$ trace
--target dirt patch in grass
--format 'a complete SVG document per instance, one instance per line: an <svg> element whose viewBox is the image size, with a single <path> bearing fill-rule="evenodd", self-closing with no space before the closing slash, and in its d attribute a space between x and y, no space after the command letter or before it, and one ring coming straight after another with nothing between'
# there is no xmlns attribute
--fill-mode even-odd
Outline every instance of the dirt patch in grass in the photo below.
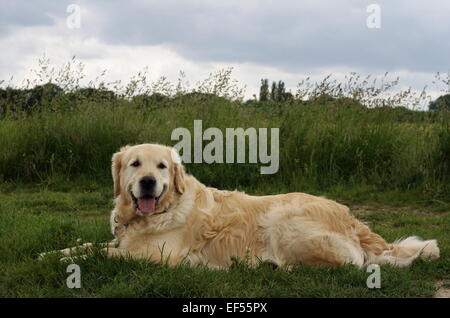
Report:
<svg viewBox="0 0 450 318"><path fill-rule="evenodd" d="M435 295L434 298L450 298L450 281L438 281L437 284L438 290Z"/></svg>
<svg viewBox="0 0 450 318"><path fill-rule="evenodd" d="M348 204L351 213L355 215L366 215L374 213L382 212L397 213L402 213L407 212L408 214L425 215L435 215L436 213L432 211L425 209L421 209L409 207L395 207L384 205L376 205L354 204Z"/></svg>

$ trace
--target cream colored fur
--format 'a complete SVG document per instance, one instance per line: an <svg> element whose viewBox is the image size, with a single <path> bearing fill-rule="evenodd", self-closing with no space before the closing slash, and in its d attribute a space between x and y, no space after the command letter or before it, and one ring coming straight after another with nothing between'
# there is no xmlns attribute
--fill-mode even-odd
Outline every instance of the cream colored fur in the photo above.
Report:
<svg viewBox="0 0 450 318"><path fill-rule="evenodd" d="M297 264L318 265L324 264L333 265L353 264L360 267L370 264L382 264L387 263L397 266L408 266L415 258L439 258L439 250L436 240L423 241L415 236L389 244L381 237L371 231L369 227L350 214L348 207L331 200L302 193L294 193L264 196L253 196L237 191L225 191L205 186L194 177L185 173L177 155L170 147L154 144L126 146L113 156L112 172L115 185L115 207L111 214L111 229L116 238L106 250L109 256L130 256L136 258L144 258L154 262L167 261L171 266L186 261L193 265L201 264L213 267L225 267L230 265L232 257L245 259L254 264L260 261L268 261L280 266ZM139 178L147 175L153 175L160 184L166 183L167 188L152 215L142 216L135 210L129 193ZM130 162L138 158L145 163L138 169L130 166ZM167 163L168 178L157 166L160 161ZM69 256L74 250L67 248L64 253Z"/></svg>

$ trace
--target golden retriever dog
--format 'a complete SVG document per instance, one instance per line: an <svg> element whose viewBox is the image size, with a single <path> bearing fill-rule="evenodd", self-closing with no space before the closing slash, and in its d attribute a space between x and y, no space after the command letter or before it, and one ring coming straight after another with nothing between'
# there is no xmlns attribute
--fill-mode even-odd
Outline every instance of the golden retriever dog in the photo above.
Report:
<svg viewBox="0 0 450 318"><path fill-rule="evenodd" d="M142 144L124 147L112 156L112 173L114 182L115 206L111 214L111 229L116 238L105 250L108 256L129 256L148 260L152 262L166 262L172 266L186 261L192 265L200 264L218 268L230 266L233 257L248 260L251 265L263 261L270 262L280 266L290 266L295 264L318 265L339 265L352 264L361 267L371 264L389 264L397 266L409 266L417 257L434 259L440 257L436 240L424 241L414 236L389 244L380 236L372 232L369 227L350 214L349 208L334 201L303 193L293 193L263 196L253 196L237 191L225 191L205 186L193 176L186 173L177 152L173 148L156 144ZM62 250L67 255L91 246L88 242L85 246Z"/></svg>

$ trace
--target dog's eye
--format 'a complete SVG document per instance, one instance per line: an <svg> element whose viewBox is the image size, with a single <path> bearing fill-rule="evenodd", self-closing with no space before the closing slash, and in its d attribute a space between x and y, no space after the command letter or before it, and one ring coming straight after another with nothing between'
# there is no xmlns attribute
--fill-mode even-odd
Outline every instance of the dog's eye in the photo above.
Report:
<svg viewBox="0 0 450 318"><path fill-rule="evenodd" d="M140 166L140 164L139 160L137 160L133 162L132 161L131 166L136 167Z"/></svg>
<svg viewBox="0 0 450 318"><path fill-rule="evenodd" d="M164 163L160 163L157 167L160 169L164 169L167 168L165 164Z"/></svg>

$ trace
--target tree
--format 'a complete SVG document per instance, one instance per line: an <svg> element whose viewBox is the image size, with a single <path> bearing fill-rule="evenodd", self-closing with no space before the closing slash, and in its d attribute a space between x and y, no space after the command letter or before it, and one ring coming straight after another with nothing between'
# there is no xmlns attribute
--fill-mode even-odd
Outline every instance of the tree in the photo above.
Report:
<svg viewBox="0 0 450 318"><path fill-rule="evenodd" d="M294 98L293 94L290 92L285 92L284 95L284 101L292 101Z"/></svg>
<svg viewBox="0 0 450 318"><path fill-rule="evenodd" d="M437 111L445 109L450 110L450 94L446 94L439 97L434 101L429 104L429 110L432 111Z"/></svg>
<svg viewBox="0 0 450 318"><path fill-rule="evenodd" d="M276 101L285 101L286 99L285 83L284 82L280 80L278 83L277 88Z"/></svg>
<svg viewBox="0 0 450 318"><path fill-rule="evenodd" d="M26 102L26 109L31 110L36 107L41 108L48 107L52 100L58 96L64 94L63 89L56 85L52 83L47 83L43 85L38 85L31 89L28 94L28 98Z"/></svg>
<svg viewBox="0 0 450 318"><path fill-rule="evenodd" d="M113 91L102 88L96 88L88 87L86 88L80 88L80 89L76 91L76 94L88 100L91 100L100 102L104 101L106 102L110 102L114 101L117 97L115 93Z"/></svg>
<svg viewBox="0 0 450 318"><path fill-rule="evenodd" d="M269 90L268 79L261 79L260 96L259 100L262 101L268 101L269 99Z"/></svg>
<svg viewBox="0 0 450 318"><path fill-rule="evenodd" d="M272 82L270 98L273 101L277 101L278 99L278 89L277 84L276 82Z"/></svg>

